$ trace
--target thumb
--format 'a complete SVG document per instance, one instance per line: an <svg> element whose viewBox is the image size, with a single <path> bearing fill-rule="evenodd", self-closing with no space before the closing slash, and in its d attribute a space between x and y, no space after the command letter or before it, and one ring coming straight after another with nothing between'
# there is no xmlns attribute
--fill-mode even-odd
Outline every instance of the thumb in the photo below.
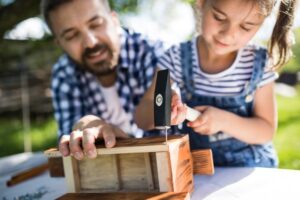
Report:
<svg viewBox="0 0 300 200"><path fill-rule="evenodd" d="M107 126L103 126L101 130L102 136L104 140L105 144L105 145L107 148L111 148L115 146L116 142L116 136L111 126L109 125L105 125Z"/></svg>
<svg viewBox="0 0 300 200"><path fill-rule="evenodd" d="M113 127L113 131L115 132L115 136L118 138L129 138L129 135L122 130L116 127Z"/></svg>

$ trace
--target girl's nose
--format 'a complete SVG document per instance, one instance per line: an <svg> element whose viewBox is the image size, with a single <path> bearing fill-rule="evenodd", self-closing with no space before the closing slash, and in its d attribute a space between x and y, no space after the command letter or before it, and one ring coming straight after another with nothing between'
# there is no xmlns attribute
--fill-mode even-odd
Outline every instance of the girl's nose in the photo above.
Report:
<svg viewBox="0 0 300 200"><path fill-rule="evenodd" d="M227 39L225 40L230 40L230 41L236 38L237 30L234 26L229 23L225 25L224 25L222 30L221 33L224 36L222 37Z"/></svg>

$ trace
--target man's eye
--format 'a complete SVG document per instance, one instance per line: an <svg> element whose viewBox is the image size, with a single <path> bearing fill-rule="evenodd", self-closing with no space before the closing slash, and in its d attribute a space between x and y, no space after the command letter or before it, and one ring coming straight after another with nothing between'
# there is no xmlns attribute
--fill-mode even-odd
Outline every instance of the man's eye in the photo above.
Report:
<svg viewBox="0 0 300 200"><path fill-rule="evenodd" d="M247 32L248 32L252 29L247 28L243 26L241 26L241 30L242 29Z"/></svg>
<svg viewBox="0 0 300 200"><path fill-rule="evenodd" d="M96 24L91 24L91 27L92 29L101 27L103 25L99 23L94 23Z"/></svg>
<svg viewBox="0 0 300 200"><path fill-rule="evenodd" d="M69 41L72 40L78 36L78 33L71 33L65 36L65 40Z"/></svg>

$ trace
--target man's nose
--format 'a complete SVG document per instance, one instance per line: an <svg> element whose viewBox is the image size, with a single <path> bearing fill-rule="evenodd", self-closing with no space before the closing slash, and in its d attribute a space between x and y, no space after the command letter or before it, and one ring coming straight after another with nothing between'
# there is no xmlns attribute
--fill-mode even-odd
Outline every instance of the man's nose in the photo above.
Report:
<svg viewBox="0 0 300 200"><path fill-rule="evenodd" d="M88 31L85 35L83 42L83 46L86 48L93 48L97 43L97 38L93 33L89 32Z"/></svg>

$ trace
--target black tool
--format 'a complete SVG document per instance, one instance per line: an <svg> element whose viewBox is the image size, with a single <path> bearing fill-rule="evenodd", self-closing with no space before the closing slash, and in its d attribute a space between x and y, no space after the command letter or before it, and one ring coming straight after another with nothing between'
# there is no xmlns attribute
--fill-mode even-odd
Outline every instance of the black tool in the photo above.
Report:
<svg viewBox="0 0 300 200"><path fill-rule="evenodd" d="M157 129L166 130L166 141L167 139L167 129L170 128L171 124L171 100L172 96L170 78L168 69L164 70L161 70L157 72L157 76L155 88L154 103L154 125ZM189 121L194 121L201 113L198 111L194 109L187 106L186 105L187 109L186 118Z"/></svg>
<svg viewBox="0 0 300 200"><path fill-rule="evenodd" d="M161 70L157 72L157 76L155 89L154 102L154 124L157 129L166 129L170 128L171 122L171 97L172 99L171 90L170 79L168 70Z"/></svg>

